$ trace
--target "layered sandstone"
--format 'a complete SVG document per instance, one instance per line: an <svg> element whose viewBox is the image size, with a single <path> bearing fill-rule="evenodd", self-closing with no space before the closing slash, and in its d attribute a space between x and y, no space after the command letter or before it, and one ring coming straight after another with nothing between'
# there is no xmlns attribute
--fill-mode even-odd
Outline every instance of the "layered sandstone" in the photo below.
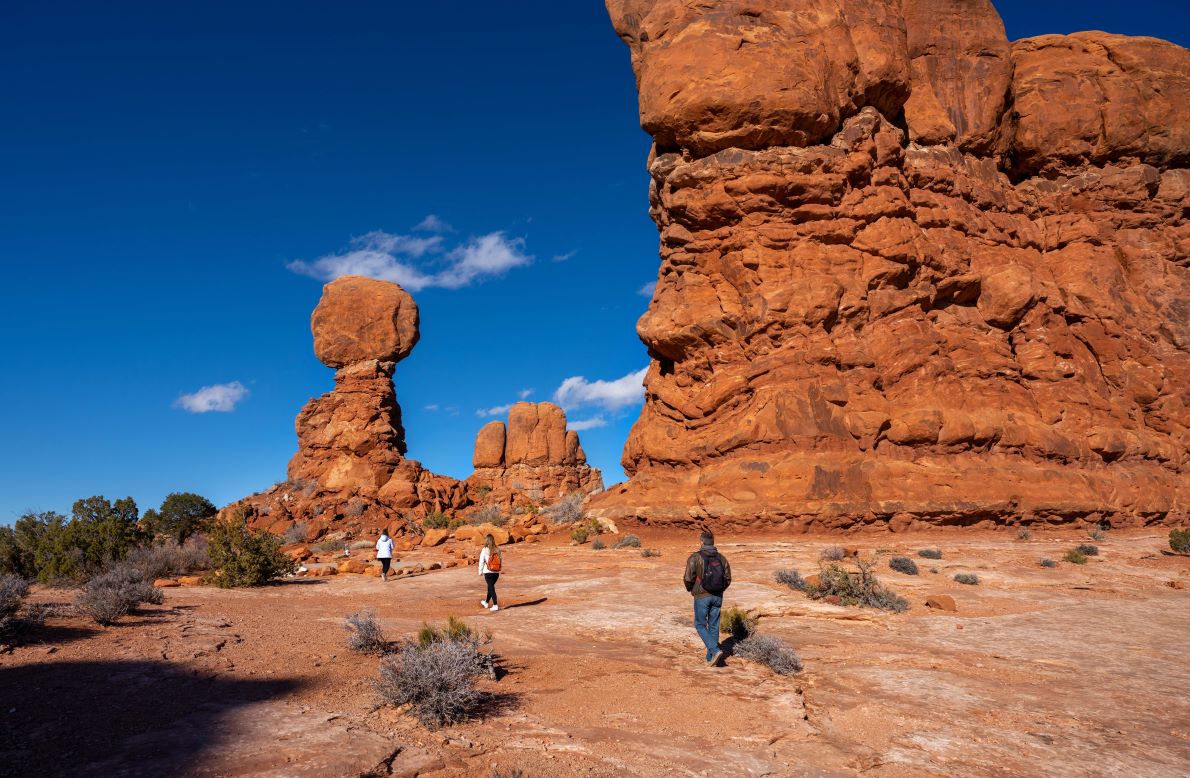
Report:
<svg viewBox="0 0 1190 778"><path fill-rule="evenodd" d="M385 527L391 532L418 531L410 520L434 511L462 508L469 502L462 483L427 471L416 460L406 459L405 435L393 383L394 364L409 354L419 338L417 305L409 294L396 284L355 276L345 276L325 285L322 298L310 320L317 358L336 370L334 390L308 402L295 421L299 449L289 463L287 481L231 507L248 507L254 525L280 534L296 523L305 523L310 541L332 526L359 534Z"/></svg>
<svg viewBox="0 0 1190 778"><path fill-rule="evenodd" d="M1008 42L996 11L984 0L792 0L690 4L675 0L607 0L613 23L630 48L640 91L641 123L656 140L649 160L651 213L662 236L657 290L637 329L653 360L646 379L646 403L623 452L630 481L593 501L595 514L658 521L788 522L794 526L1092 520L1132 523L1185 518L1190 415L1190 229L1186 221L1190 198L1190 53L1168 42L1089 33Z"/></svg>
<svg viewBox="0 0 1190 778"><path fill-rule="evenodd" d="M565 412L556 404L520 402L511 407L507 425L501 421L490 422L481 429L476 438L473 460L475 471L466 482L471 493L487 504L504 505L526 502L540 503L559 499L575 492L590 494L603 489L600 471L588 465L576 431L568 430Z"/></svg>

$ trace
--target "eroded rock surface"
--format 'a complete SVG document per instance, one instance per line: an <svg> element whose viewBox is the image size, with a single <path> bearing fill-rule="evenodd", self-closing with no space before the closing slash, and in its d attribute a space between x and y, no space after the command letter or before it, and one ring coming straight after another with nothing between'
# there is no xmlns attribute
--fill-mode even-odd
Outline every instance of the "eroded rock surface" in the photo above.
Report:
<svg viewBox="0 0 1190 778"><path fill-rule="evenodd" d="M649 162L651 213L662 236L657 292L637 328L653 359L646 380L646 403L623 452L630 481L593 501L595 514L658 521L780 522L801 526L997 522L1011 517L1054 522L1091 517L1124 524L1185 518L1190 415L1190 228L1186 224L1190 187L1190 52L1164 41L1089 33L1007 42L996 10L981 0L913 0L866 3L824 0L805 2L687 4L673 0L607 0L613 23L631 51L640 91L642 125L656 140Z"/></svg>
<svg viewBox="0 0 1190 778"><path fill-rule="evenodd" d="M576 431L568 430L565 412L556 404L520 402L510 407L508 424L498 421L490 422L481 429L476 439L473 460L475 471L467 480L468 489L477 496L482 489L482 502L499 505L528 500L537 503L559 499L575 492L592 493L603 489L600 471L588 465Z"/></svg>

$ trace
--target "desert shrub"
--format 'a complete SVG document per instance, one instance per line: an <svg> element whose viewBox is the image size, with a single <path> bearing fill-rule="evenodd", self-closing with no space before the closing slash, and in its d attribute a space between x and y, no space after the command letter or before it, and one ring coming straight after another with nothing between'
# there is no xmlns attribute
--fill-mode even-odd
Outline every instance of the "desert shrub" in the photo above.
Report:
<svg viewBox="0 0 1190 778"><path fill-rule="evenodd" d="M311 552L316 553L324 553L333 552L342 549L344 545L343 541L339 540L325 540L320 542L313 544L308 547Z"/></svg>
<svg viewBox="0 0 1190 778"><path fill-rule="evenodd" d="M778 674L785 675L800 672L802 668L802 662L796 652L782 640L771 636L755 634L737 643L732 650L734 656L764 664Z"/></svg>
<svg viewBox="0 0 1190 778"><path fill-rule="evenodd" d="M652 549L643 549L641 552L641 556L645 558L660 557L661 553L659 551Z"/></svg>
<svg viewBox="0 0 1190 778"><path fill-rule="evenodd" d="M410 705L410 712L425 726L433 728L466 720L477 711L482 701L482 694L475 686L477 667L474 646L468 641L432 640L423 645L411 644L381 660L377 690L384 701L395 706Z"/></svg>
<svg viewBox="0 0 1190 778"><path fill-rule="evenodd" d="M180 545L190 536L205 529L217 513L216 507L207 499L194 493L180 492L167 495L159 509L146 511L142 524L149 535L163 535L171 537Z"/></svg>
<svg viewBox="0 0 1190 778"><path fill-rule="evenodd" d="M475 638L474 633L464 620L454 616L450 616L445 627L441 629L432 626L428 624L424 624L417 634L417 642L420 647L424 648L434 642L447 641L466 641Z"/></svg>
<svg viewBox="0 0 1190 778"><path fill-rule="evenodd" d="M281 537L284 544L294 544L304 542L308 525L304 522L299 522L285 530Z"/></svg>
<svg viewBox="0 0 1190 778"><path fill-rule="evenodd" d="M1097 542L1103 542L1106 538L1106 533L1102 528L1096 527L1088 532L1088 538Z"/></svg>
<svg viewBox="0 0 1190 778"><path fill-rule="evenodd" d="M587 521L585 525L588 531L589 535L596 536L603 534L605 530L604 525L599 520L592 518Z"/></svg>
<svg viewBox="0 0 1190 778"><path fill-rule="evenodd" d="M161 604L164 598L162 592L144 579L139 571L129 566L120 565L105 573L92 577L76 595L75 604L78 610L101 625L110 625L142 603Z"/></svg>
<svg viewBox="0 0 1190 778"><path fill-rule="evenodd" d="M382 653L386 650L388 645L373 612L368 609L351 614L345 618L344 627L348 634L347 642L350 649L357 652L373 654Z"/></svg>
<svg viewBox="0 0 1190 778"><path fill-rule="evenodd" d="M918 556L923 558L932 559L942 559L942 552L937 549L923 549L918 551Z"/></svg>
<svg viewBox="0 0 1190 778"><path fill-rule="evenodd" d="M1045 558L1041 559L1039 563L1041 567L1046 568L1057 568L1057 562L1049 558Z"/></svg>
<svg viewBox="0 0 1190 778"><path fill-rule="evenodd" d="M1067 550L1064 559L1068 562L1081 565L1087 563L1088 557L1077 548Z"/></svg>
<svg viewBox="0 0 1190 778"><path fill-rule="evenodd" d="M28 593L28 584L23 578L10 574L0 575L0 639L13 630L24 598Z"/></svg>
<svg viewBox="0 0 1190 778"><path fill-rule="evenodd" d="M1099 551L1098 547L1092 544L1080 544L1077 548L1078 551L1086 556L1099 556Z"/></svg>
<svg viewBox="0 0 1190 778"><path fill-rule="evenodd" d="M583 506L584 494L576 492L545 508L543 512L555 523L572 524L583 518Z"/></svg>
<svg viewBox="0 0 1190 778"><path fill-rule="evenodd" d="M112 563L120 560L145 538L138 526L138 509L131 497L111 502L104 497L96 496L74 502L70 519L55 512L26 513L14 523L11 532L0 533L0 569L27 578L35 578L46 583L81 581L102 571Z"/></svg>
<svg viewBox="0 0 1190 778"><path fill-rule="evenodd" d="M581 545L587 542L589 533L586 527L576 527L570 532L570 537L573 543Z"/></svg>
<svg viewBox="0 0 1190 778"><path fill-rule="evenodd" d="M172 541L137 548L130 552L124 560L124 564L138 570L146 580L182 575L209 568L210 564L207 541L203 536L195 536L188 539L180 545Z"/></svg>
<svg viewBox="0 0 1190 778"><path fill-rule="evenodd" d="M468 519L469 523L473 525L478 525L489 523L500 528L507 522L507 518L497 506L487 506L471 513Z"/></svg>
<svg viewBox="0 0 1190 778"><path fill-rule="evenodd" d="M429 529L444 529L449 528L450 520L448 516L443 511L434 511L426 516L423 520L423 526Z"/></svg>
<svg viewBox="0 0 1190 778"><path fill-rule="evenodd" d="M829 563L820 570L818 584L807 586L806 594L813 599L822 599L829 596L837 596L841 605L857 605L899 612L907 611L908 605L907 600L882 586L872 573L873 563L857 562L858 571L850 571L836 563Z"/></svg>
<svg viewBox="0 0 1190 778"><path fill-rule="evenodd" d="M1172 551L1179 553L1190 553L1190 529L1185 529L1179 530L1175 529L1170 531L1169 538L1169 545Z"/></svg>
<svg viewBox="0 0 1190 778"><path fill-rule="evenodd" d="M294 563L290 557L280 551L280 539L268 532L252 532L248 527L242 511L226 521L217 521L212 526L208 538L211 562L218 574L212 580L217 585L225 588L262 585L272 579L293 571Z"/></svg>
<svg viewBox="0 0 1190 778"><path fill-rule="evenodd" d="M592 550L603 550L607 548L606 544L603 540L599 538L595 538L591 545Z"/></svg>
<svg viewBox="0 0 1190 778"><path fill-rule="evenodd" d="M977 575L968 573L956 573L952 579L958 583L968 585L976 585L979 583L979 579Z"/></svg>
<svg viewBox="0 0 1190 778"><path fill-rule="evenodd" d="M774 576L775 580L779 583L798 591L805 591L807 585L803 577L798 571L790 569L777 570Z"/></svg>
<svg viewBox="0 0 1190 778"><path fill-rule="evenodd" d="M349 502L344 511L344 515L349 518L358 518L367 512L368 504L361 500L359 501L353 501Z"/></svg>
<svg viewBox="0 0 1190 778"><path fill-rule="evenodd" d="M720 633L731 635L739 641L749 637L755 630L758 623L758 618L747 611L737 607L728 607L721 610Z"/></svg>
<svg viewBox="0 0 1190 778"><path fill-rule="evenodd" d="M903 556L894 556L889 561L889 568L895 571L908 575L918 575L918 568L915 562L907 557Z"/></svg>
<svg viewBox="0 0 1190 778"><path fill-rule="evenodd" d="M614 548L618 549L623 548L638 548L642 545L639 537L633 534L628 534L619 540L614 544Z"/></svg>
<svg viewBox="0 0 1190 778"><path fill-rule="evenodd" d="M1018 540L1024 540L1026 541L1032 539L1033 533L1029 529L1023 528L1018 531L1016 536Z"/></svg>
<svg viewBox="0 0 1190 778"><path fill-rule="evenodd" d="M820 553L820 559L826 561L840 561L844 559L846 555L846 553L842 546L835 545L824 548Z"/></svg>

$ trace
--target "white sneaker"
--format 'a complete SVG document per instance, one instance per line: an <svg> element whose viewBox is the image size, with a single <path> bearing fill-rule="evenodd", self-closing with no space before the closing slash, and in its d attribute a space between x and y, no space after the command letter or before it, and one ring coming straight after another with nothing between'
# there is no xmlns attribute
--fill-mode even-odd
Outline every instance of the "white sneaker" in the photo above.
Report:
<svg viewBox="0 0 1190 778"><path fill-rule="evenodd" d="M488 604L486 600L480 602L481 606L485 609L489 608Z"/></svg>
<svg viewBox="0 0 1190 778"><path fill-rule="evenodd" d="M495 612L499 610L499 606L497 605L492 605L489 610L493 612Z"/></svg>

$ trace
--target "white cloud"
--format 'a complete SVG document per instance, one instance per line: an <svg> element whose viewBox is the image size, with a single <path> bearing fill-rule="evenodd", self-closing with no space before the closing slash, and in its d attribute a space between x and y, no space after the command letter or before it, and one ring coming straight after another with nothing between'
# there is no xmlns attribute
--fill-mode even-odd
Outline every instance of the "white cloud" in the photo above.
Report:
<svg viewBox="0 0 1190 778"><path fill-rule="evenodd" d="M648 297L653 297L657 285L657 281L652 281L645 284L638 290L638 294Z"/></svg>
<svg viewBox="0 0 1190 778"><path fill-rule="evenodd" d="M520 399L525 400L533 394L535 390L532 388L526 388L517 393Z"/></svg>
<svg viewBox="0 0 1190 778"><path fill-rule="evenodd" d="M509 269L529 264L533 258L523 252L524 240L520 238L509 238L502 232L495 232L475 238L449 249L441 235L415 236L373 231L352 239L348 251L327 255L312 261L296 260L288 263L287 269L320 280L329 281L344 275L354 274L395 282L410 291L416 292L429 287L457 289L483 278L501 275Z"/></svg>
<svg viewBox="0 0 1190 778"><path fill-rule="evenodd" d="M557 254L552 257L553 261L558 262L563 262L567 261L575 256L579 252L576 250L572 250L561 254Z"/></svg>
<svg viewBox="0 0 1190 778"><path fill-rule="evenodd" d="M213 411L222 412L229 412L234 410L238 403L248 396L249 390L237 380L229 383L206 386L192 393L180 395L173 405L192 413L205 413Z"/></svg>
<svg viewBox="0 0 1190 778"><path fill-rule="evenodd" d="M582 431L595 428L603 427L607 425L606 419L602 416L596 416L591 418L574 421L567 424L569 430Z"/></svg>
<svg viewBox="0 0 1190 778"><path fill-rule="evenodd" d="M513 405L510 403L505 405L497 406L485 409L476 409L476 415L480 417L493 416L501 416L507 413Z"/></svg>
<svg viewBox="0 0 1190 778"><path fill-rule="evenodd" d="M611 381L600 380L588 381L583 375L566 378L554 393L554 401L567 410L586 405L599 405L609 410L616 410L634 405L642 401L643 393L642 382L647 371L647 367Z"/></svg>
<svg viewBox="0 0 1190 778"><path fill-rule="evenodd" d="M439 409L439 405L435 404L428 404L424 406L424 410L431 412L437 412Z"/></svg>
<svg viewBox="0 0 1190 778"><path fill-rule="evenodd" d="M434 214L428 214L422 221L415 225L413 229L417 231L436 233L445 233L454 232L454 227Z"/></svg>

